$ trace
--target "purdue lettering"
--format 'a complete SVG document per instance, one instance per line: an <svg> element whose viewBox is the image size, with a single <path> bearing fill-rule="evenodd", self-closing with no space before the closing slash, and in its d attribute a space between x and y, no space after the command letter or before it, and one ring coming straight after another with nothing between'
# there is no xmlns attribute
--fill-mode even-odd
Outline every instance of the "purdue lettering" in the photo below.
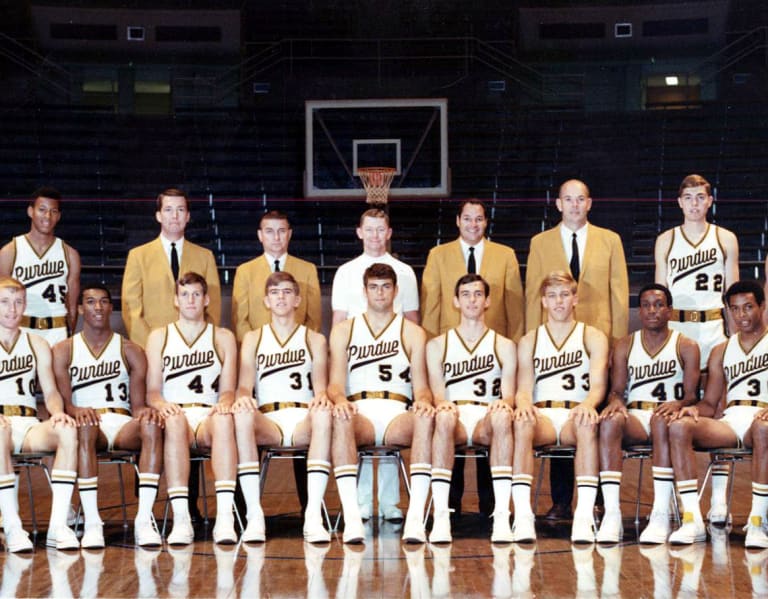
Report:
<svg viewBox="0 0 768 599"><path fill-rule="evenodd" d="M729 381L733 381L737 378L751 375L762 371L768 368L768 354L762 354L749 357L747 360L736 363L732 365L724 366L724 370Z"/></svg>
<svg viewBox="0 0 768 599"><path fill-rule="evenodd" d="M348 349L348 360L362 360L368 358L379 358L395 356L399 350L399 341L395 340L388 342L381 341L375 344L364 345L360 346L354 345L350 345Z"/></svg>
<svg viewBox="0 0 768 599"><path fill-rule="evenodd" d="M214 365L214 350L207 351L195 351L195 352L163 357L163 365L166 370L170 369L171 371L193 367L205 367Z"/></svg>
<svg viewBox="0 0 768 599"><path fill-rule="evenodd" d="M84 367L71 366L70 371L70 377L73 382L80 382L95 378L109 378L118 375L121 369L121 363L119 359L111 362L101 362L97 364Z"/></svg>
<svg viewBox="0 0 768 599"><path fill-rule="evenodd" d="M489 354L484 356L474 356L468 360L462 360L457 362L445 363L443 369L443 373L445 378L460 376L466 373L479 373L486 372L493 368L494 362L494 356Z"/></svg>
<svg viewBox="0 0 768 599"><path fill-rule="evenodd" d="M571 352L566 352L553 357L541 358L534 358L534 368L541 375L551 370L576 367L581 366L583 362L583 350L579 350Z"/></svg>
<svg viewBox="0 0 768 599"><path fill-rule="evenodd" d="M257 369L261 370L275 366L287 365L285 366L301 365L305 363L306 355L306 350L302 348L297 350L287 350L281 353L267 354L257 354Z"/></svg>
<svg viewBox="0 0 768 599"><path fill-rule="evenodd" d="M4 360L0 360L0 375L5 375L22 374L31 370L34 366L34 359L32 355L24 355L22 356L15 356Z"/></svg>
<svg viewBox="0 0 768 599"><path fill-rule="evenodd" d="M629 373L630 377L639 380L650 378L673 376L676 372L677 368L677 364L675 360L671 360L667 361L659 361L649 365L643 365L639 367L633 366L629 366Z"/></svg>
<svg viewBox="0 0 768 599"><path fill-rule="evenodd" d="M41 263L25 266L16 266L14 269L14 277L19 280L24 282L28 285L35 284L37 279L47 279L52 277L65 275L65 261L59 260L57 261L46 261Z"/></svg>
<svg viewBox="0 0 768 599"><path fill-rule="evenodd" d="M682 272L692 268L711 265L717 263L717 252L716 248L709 248L711 249L698 251L694 254L678 258L674 258L670 260L670 264L671 270L678 272Z"/></svg>

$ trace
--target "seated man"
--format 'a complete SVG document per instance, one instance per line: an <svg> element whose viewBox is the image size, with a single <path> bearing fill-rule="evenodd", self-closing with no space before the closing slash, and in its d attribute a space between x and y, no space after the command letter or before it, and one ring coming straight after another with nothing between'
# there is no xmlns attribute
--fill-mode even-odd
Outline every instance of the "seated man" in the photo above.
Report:
<svg viewBox="0 0 768 599"><path fill-rule="evenodd" d="M0 383L0 506L7 550L11 552L31 551L33 546L19 518L12 458L12 453L57 451L50 475L52 497L50 518L46 544L60 550L77 550L80 546L77 536L67 525L68 510L76 477L77 457L77 431L74 420L65 413L62 399L56 387L52 366L52 355L48 343L40 337L20 331L20 325L26 305L26 291L24 285L9 277L0 277L0 367L4 373ZM36 376L51 418L42 422L36 416Z"/></svg>
<svg viewBox="0 0 768 599"><path fill-rule="evenodd" d="M411 497L404 530L414 535L407 540L424 542L423 515L428 492L431 471L430 452L433 424L432 396L428 386L425 359L426 334L419 326L394 312L393 305L398 290L396 273L388 264L374 263L364 271L363 281L368 308L363 314L336 324L331 331L330 344L331 363L327 393L334 406L332 450L334 471L345 520L344 543L359 543L364 541L364 530L357 500L357 447L386 444L411 447Z"/></svg>
<svg viewBox="0 0 768 599"><path fill-rule="evenodd" d="M271 314L271 322L245 334L242 345L237 399L233 407L239 460L238 474L247 506L248 523L242 537L244 542L263 542L265 538L264 518L260 502L260 486L258 445L269 446L308 447L307 474L308 504L305 512L304 537L310 543L330 542L330 535L323 525L321 507L330 471L330 447L332 428L332 407L325 394L327 379L327 342L322 335L296 323L296 311L301 302L299 285L292 275L283 270L270 274L265 283L264 303Z"/></svg>
<svg viewBox="0 0 768 599"><path fill-rule="evenodd" d="M600 476L605 512L597 537L598 543L617 543L621 541L623 531L620 507L620 486L622 474L622 446L653 444L654 501L650 521L640 537L640 543L665 543L670 532L669 506L674 497L674 480L669 451L667 423L681 408L695 403L699 376L699 348L695 342L668 327L673 297L664 285L650 284L643 287L638 294L641 329L621 339L614 348L612 357L611 384L607 405L600 415Z"/></svg>
<svg viewBox="0 0 768 599"><path fill-rule="evenodd" d="M593 511L598 485L597 408L604 398L607 378L608 341L604 334L594 327L575 321L573 313L577 302L576 283L570 273L555 270L546 277L540 287L542 305L547 314L547 321L525 335L518 346L518 384L514 430L514 454L512 492L515 511L513 537L515 542L532 542L536 536L530 500L530 489L534 468L533 447L547 445L570 445L576 447L575 464L577 503L572 526L571 539L573 543L593 543L595 539Z"/></svg>
<svg viewBox="0 0 768 599"><path fill-rule="evenodd" d="M681 409L669 426L670 448L677 488L684 510L682 526L670 535L669 542L675 544L689 544L706 540L707 534L698 500L698 486L694 448L703 449L749 447L753 448L752 471L752 504L745 542L747 548L768 548L768 536L765 525L768 506L768 388L765 379L765 371L768 364L768 329L763 321L765 298L763 287L756 281L746 280L733 283L725 293L725 303L736 329L736 334L713 348L708 363L708 377L703 399L695 405ZM714 419L716 408L724 394L726 398L726 408L721 419Z"/></svg>
<svg viewBox="0 0 768 599"><path fill-rule="evenodd" d="M67 412L78 424L79 451L78 455L79 469L78 486L85 522L81 546L87 549L104 548L103 524L99 515L97 498L98 476L97 450L141 450L139 461L139 501L135 524L135 542L141 546L161 546L161 539L152 521L152 510L157 492L162 464L162 417L145 404L146 359L143 350L137 345L111 330L110 319L113 305L110 292L103 286L90 286L81 290L78 299L78 313L83 317L83 328L81 332L58 343L53 349L53 362L57 385L64 400Z"/></svg>
<svg viewBox="0 0 768 599"><path fill-rule="evenodd" d="M212 537L215 543L236 543L237 537L234 529L233 506L237 458L235 444L233 419L231 413L236 382L237 352L235 339L231 331L206 322L205 311L210 300L206 280L197 273L187 272L177 280L174 302L180 312L178 321L152 331L147 339L147 397L149 405L157 410L165 420L164 439L164 464L167 487L173 511L173 528L167 539L169 544L190 544L194 537L187 499L190 464L190 445L199 448L210 448L213 471L216 481L217 515Z"/></svg>
<svg viewBox="0 0 768 599"><path fill-rule="evenodd" d="M464 444L490 447L490 462L495 504L491 542L512 542L509 521L512 467L512 422L517 362L515 343L489 329L485 323L485 313L490 304L489 285L479 274L468 274L461 277L455 285L453 305L461 311L459 325L429 342L427 346L427 368L436 411L432 451L432 489L434 513L434 522L430 537L431 543L446 543L452 541L448 501L455 446ZM403 538L409 539L407 529Z"/></svg>

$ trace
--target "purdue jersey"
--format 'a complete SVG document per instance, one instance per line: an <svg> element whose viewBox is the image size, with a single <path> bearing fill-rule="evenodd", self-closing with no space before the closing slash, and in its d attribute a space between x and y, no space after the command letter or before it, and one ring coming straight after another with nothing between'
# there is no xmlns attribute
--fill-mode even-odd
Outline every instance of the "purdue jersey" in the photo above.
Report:
<svg viewBox="0 0 768 599"><path fill-rule="evenodd" d="M412 390L410 374L410 359L405 351L402 337L404 322L402 315L394 315L392 320L378 336L373 334L364 313L352 319L350 338L347 347L348 373L346 385L347 396L368 391L384 391L402 396L410 400L412 396Z"/></svg>
<svg viewBox="0 0 768 599"><path fill-rule="evenodd" d="M166 326L165 340L162 352L163 368L163 396L166 401L181 404L201 404L213 406L218 402L219 377L222 366L222 362L216 350L214 340L214 324L208 323L198 336L190 344L186 341L175 323Z"/></svg>
<svg viewBox="0 0 768 599"><path fill-rule="evenodd" d="M683 374L683 364L680 357L679 348L681 336L679 332L672 331L663 345L654 355L650 354L643 344L641 331L637 331L632 334L627 362L628 380L627 388L628 392L628 408L634 402L658 402L670 400L680 400L684 397Z"/></svg>
<svg viewBox="0 0 768 599"><path fill-rule="evenodd" d="M4 405L23 406L36 410L35 383L37 368L36 356L31 346L28 333L21 331L12 347L8 350L0 343L0 404Z"/></svg>
<svg viewBox="0 0 768 599"><path fill-rule="evenodd" d="M577 321L568 336L559 347L553 340L545 323L537 328L533 354L534 382L533 399L534 403L546 401L566 401L581 402L587 397L589 389L589 356L585 343L586 324Z"/></svg>
<svg viewBox="0 0 768 599"><path fill-rule="evenodd" d="M298 325L284 343L280 342L270 324L261 326L261 333L255 354L257 373L255 391L260 406L269 403L288 401L308 404L313 396L312 379L312 357L308 342L308 329L303 325Z"/></svg>
<svg viewBox="0 0 768 599"><path fill-rule="evenodd" d="M722 296L725 289L725 252L720 242L717 226L709 224L703 238L696 244L688 240L680 226L676 227L672 230L672 240L666 257L667 271L666 285L670 290L674 299L674 307L678 309L691 310L709 310L723 307Z"/></svg>
<svg viewBox="0 0 768 599"><path fill-rule="evenodd" d="M745 352L739 341L740 335L734 335L728 339L723 359L723 368L727 384L726 391L727 402L735 400L754 400L768 403L768 349L768 332L754 345L750 351Z"/></svg>
<svg viewBox="0 0 768 599"><path fill-rule="evenodd" d="M129 392L130 384L129 371L124 353L122 336L114 333L99 355L94 354L82 334L78 333L72 337L71 357L69 367L73 406L84 408L118 408L131 410Z"/></svg>
<svg viewBox="0 0 768 599"><path fill-rule="evenodd" d="M496 333L488 328L472 349L468 347L456 329L451 329L446 332L443 360L443 375L445 386L445 399L450 401L465 400L472 400L489 404L494 401L501 398L501 363L496 352Z"/></svg>
<svg viewBox="0 0 768 599"><path fill-rule="evenodd" d="M65 302L68 289L67 282L69 267L63 241L56 237L53 243L42 255L38 255L25 235L14 237L14 258L12 270L12 276L22 283L26 289L26 304L25 316L40 317L54 317L67 315L67 310Z"/></svg>

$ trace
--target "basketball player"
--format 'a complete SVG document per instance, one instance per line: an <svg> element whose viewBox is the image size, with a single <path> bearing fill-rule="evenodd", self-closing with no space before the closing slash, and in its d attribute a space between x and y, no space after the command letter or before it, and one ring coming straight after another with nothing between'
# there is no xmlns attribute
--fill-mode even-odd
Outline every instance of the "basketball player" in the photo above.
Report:
<svg viewBox="0 0 768 599"><path fill-rule="evenodd" d="M490 304L490 286L479 274L466 274L455 283L453 304L461 312L458 326L431 340L427 346L427 366L435 407L435 431L432 444L432 488L434 521L429 541L436 543L452 541L448 500L455 446L464 444L490 447L490 464L495 503L491 542L512 542L509 518L512 468L512 427L517 360L515 343L487 327L484 316ZM403 538L409 538L407 529Z"/></svg>
<svg viewBox="0 0 768 599"><path fill-rule="evenodd" d="M547 315L547 321L521 338L518 350L518 383L514 431L514 452L512 492L515 511L513 541L528 542L535 540L534 516L530 502L530 488L533 471L533 447L545 445L570 445L576 447L575 465L577 505L572 524L571 541L575 543L591 543L595 541L593 511L598 483L597 407L605 397L607 382L608 338L598 329L575 320L573 312L578 300L576 293L577 284L571 274L563 271L554 271L544 278L540 288L542 306Z"/></svg>
<svg viewBox="0 0 768 599"><path fill-rule="evenodd" d="M77 320L77 308L76 301L79 293L80 259L78 252L55 236L55 228L61 217L61 194L53 187L41 187L33 193L27 211L31 224L30 231L25 235L17 236L0 250L0 276L10 276L21 282L27 288L27 305L21 326L36 333L48 341L51 346L68 336L68 332L74 331Z"/></svg>
<svg viewBox="0 0 768 599"><path fill-rule="evenodd" d="M244 542L263 542L265 538L264 518L260 503L258 446L289 446L308 447L307 485L309 494L303 531L306 541L314 543L330 542L330 535L322 524L321 507L330 471L330 447L332 428L332 407L325 394L327 379L327 342L322 335L296 323L296 313L302 301L298 282L289 272L277 271L267 277L264 292L264 304L271 314L271 322L245 334L242 345L237 399L233 407L239 460L238 475L246 502L248 523L243 535Z"/></svg>
<svg viewBox="0 0 768 599"><path fill-rule="evenodd" d="M405 528L416 535L408 541L425 542L423 527L416 532L413 522L422 523L431 473L430 452L433 424L432 396L428 386L425 359L426 334L419 326L394 311L393 306L398 290L396 273L389 264L373 263L364 272L363 281L367 307L363 314L335 324L331 332L330 343L331 363L327 393L334 406L332 450L335 476L344 514L345 526L343 537L344 543L361 543L365 536L357 500L357 446L388 444L411 447L411 494Z"/></svg>
<svg viewBox="0 0 768 599"><path fill-rule="evenodd" d="M0 380L0 512L3 516L6 548L11 552L31 551L33 546L19 519L14 472L11 457L13 453L56 451L50 476L52 500L46 545L61 550L77 550L80 546L78 538L67 525L67 514L76 477L77 457L77 433L74 420L65 413L62 399L55 385L50 347L41 337L21 331L20 326L26 306L26 289L22 283L9 277L0 276L0 367L4 376ZM42 422L36 416L36 376L51 418Z"/></svg>
<svg viewBox="0 0 768 599"><path fill-rule="evenodd" d="M683 224L662 233L657 239L654 250L656 269L655 282L668 286L675 302L670 318L669 326L697 342L700 348L701 387L706 387L707 363L712 348L726 339L723 315L723 291L739 279L738 258L739 251L737 238L732 232L707 222L707 213L713 202L710 183L700 175L692 174L684 178L679 188L678 203L683 213ZM707 517L712 524L722 527L729 519L726 495L729 465L725 464L713 468L712 485L712 504Z"/></svg>
<svg viewBox="0 0 768 599"><path fill-rule="evenodd" d="M147 341L147 403L157 410L165 420L164 437L164 464L166 480L174 515L174 526L167 539L169 544L191 544L194 536L187 499L190 462L190 447L210 449L213 470L216 481L217 515L213 536L214 543L233 543L238 540L234 529L233 506L237 458L235 451L234 423L231 414L236 382L236 341L231 331L206 322L205 310L210 300L206 281L199 273L189 272L182 275L176 285L175 304L179 312L178 321L152 331Z"/></svg>
<svg viewBox="0 0 768 599"><path fill-rule="evenodd" d="M159 546L161 539L152 522L152 511L162 467L162 420L159 413L145 405L146 358L141 348L112 330L110 322L113 306L110 292L103 286L90 286L81 290L78 300L78 313L83 319L83 328L81 332L57 344L53 349L54 373L68 414L77 422L79 446L78 459L78 486L85 522L81 546L87 549L104 548L103 524L99 515L97 498L98 474L97 450L141 450L139 461L139 500L134 532L137 546Z"/></svg>
<svg viewBox="0 0 768 599"><path fill-rule="evenodd" d="M712 350L708 364L709 375L703 398L698 404L681 409L668 427L672 460L677 487L684 511L682 526L670 535L669 542L675 544L689 544L706 540L706 532L698 500L698 486L694 448L703 449L744 446L753 448L752 471L752 504L745 542L748 548L768 548L768 536L765 525L768 508L768 391L764 374L768 364L768 343L767 328L763 321L765 298L763 287L756 281L747 280L734 283L725 293L725 300L737 333ZM714 419L715 412L723 394L726 398L726 408L721 419Z"/></svg>
<svg viewBox="0 0 768 599"><path fill-rule="evenodd" d="M620 507L620 488L622 473L622 446L653 444L654 501L649 524L640 536L640 543L665 543L670 532L669 506L674 494L674 479L670 457L667 425L671 417L684 406L695 404L699 373L699 349L695 342L667 327L673 298L665 286L655 283L644 286L638 294L641 329L620 340L614 348L612 357L611 384L607 405L600 414L599 442L601 471L600 475L605 511L597 537L598 543L617 543L621 541L623 529Z"/></svg>

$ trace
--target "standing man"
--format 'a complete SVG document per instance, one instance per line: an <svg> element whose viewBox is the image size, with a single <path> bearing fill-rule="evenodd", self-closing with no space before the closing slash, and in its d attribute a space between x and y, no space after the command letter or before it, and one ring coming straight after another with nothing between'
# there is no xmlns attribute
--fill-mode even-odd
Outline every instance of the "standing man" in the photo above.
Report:
<svg viewBox="0 0 768 599"><path fill-rule="evenodd" d="M514 453L512 490L515 512L513 541L528 542L535 540L534 515L531 508L530 493L534 464L533 447L545 445L571 445L576 447L575 468L578 497L572 526L571 539L573 543L593 543L595 539L593 509L598 487L598 415L596 409L606 396L609 341L599 329L574 320L574 310L578 301L576 282L568 272L556 271L547 276L540 285L541 304L547 315L547 321L522 337L518 349L518 382L514 434Z"/></svg>
<svg viewBox="0 0 768 599"><path fill-rule="evenodd" d="M399 284L393 307L394 312L418 324L420 319L417 279L413 270L409 265L392 257L387 251L387 244L392 235L388 214L380 209L373 208L363 212L356 232L358 237L363 243L363 254L339 267L333 280L332 295L333 325L364 313L367 308L366 292L359 286L365 271L374 263L388 264L396 273ZM378 485L379 515L388 520L402 520L402 511L396 506L400 502L398 466L390 460L378 460ZM361 516L368 520L373 514L373 470L371 462L365 461L361 470L358 484Z"/></svg>
<svg viewBox="0 0 768 599"><path fill-rule="evenodd" d="M430 249L422 279L421 298L423 319L422 324L430 338L440 335L457 326L460 320L460 312L454 304L454 287L457 277L463 273L480 274L490 287L489 306L484 316L486 325L499 334L517 342L523 334L524 328L523 292L518 262L513 249L486 239L487 218L484 204L476 199L462 201L457 211L456 224L459 231L459 239ZM492 511L493 498L489 486L491 476L487 459L476 459L478 493L480 497L480 510L486 514ZM460 512L461 502L464 486L464 459L455 460L452 476L451 507Z"/></svg>
<svg viewBox="0 0 768 599"><path fill-rule="evenodd" d="M241 344L246 333L258 329L271 321L271 312L265 304L264 284L271 273L281 271L289 272L299 284L301 302L295 312L296 323L304 325L310 330L321 331L321 292L316 267L311 263L287 254L292 234L292 230L287 216L281 212L269 211L262 215L257 235L264 248L264 254L238 266L234 278L232 298L232 323L238 342Z"/></svg>
<svg viewBox="0 0 768 599"><path fill-rule="evenodd" d="M20 326L26 306L24 284L4 275L0 280L0 367L4 374L0 382L0 510L2 514L6 548L11 552L31 551L33 547L19 517L12 457L12 453L57 451L50 474L51 494L51 510L46 545L61 550L77 550L81 546L77 536L67 525L67 514L76 477L77 459L77 432L74 421L65 413L62 399L55 385L50 347L41 337L20 330ZM44 423L37 419L36 390L36 377L50 416Z"/></svg>
<svg viewBox="0 0 768 599"><path fill-rule="evenodd" d="M140 347L111 330L110 319L113 306L110 291L101 285L83 288L78 299L78 313L84 319L82 332L56 344L53 351L53 362L57 385L64 400L67 413L77 422L79 443L78 462L78 486L85 522L81 546L86 549L104 548L103 524L99 515L97 498L98 480L97 450L139 450L139 501L135 524L135 539L138 546L159 546L162 542L152 520L152 510L157 493L162 463L162 418L145 404L146 357Z"/></svg>
<svg viewBox="0 0 768 599"><path fill-rule="evenodd" d="M684 217L683 224L660 234L655 245L656 282L667 286L675 299L669 326L697 342L700 348L700 362L702 386L706 387L707 365L711 349L726 340L724 315L723 292L739 279L737 238L732 232L707 222L707 213L713 202L710 183L698 174L691 174L680 183L678 202ZM720 526L725 525L729 517L726 497L729 466L725 464L712 468L712 504L707 517L711 523Z"/></svg>
<svg viewBox="0 0 768 599"><path fill-rule="evenodd" d="M479 274L467 274L459 278L455 286L454 304L460 309L460 320L458 326L431 340L427 347L427 367L436 412L432 451L432 489L434 513L434 522L430 542L450 542L451 528L449 514L449 488L456 445L462 445L490 447L490 459L495 505L491 542L512 542L509 510L512 476L512 428L517 360L515 343L487 327L483 318L490 305L490 285Z"/></svg>
<svg viewBox="0 0 768 599"><path fill-rule="evenodd" d="M424 542L423 514L428 493L431 470L430 453L433 425L432 395L429 389L425 361L426 334L419 326L394 311L394 301L398 294L397 275L392 267L383 263L375 263L366 269L362 277L367 306L363 314L341 322L332 328L330 344L331 363L327 393L334 406L332 452L335 476L344 514L345 526L343 539L346 544L363 542L364 532L356 493L357 463L358 446L388 444L411 447L411 495L404 531L409 542Z"/></svg>
<svg viewBox="0 0 768 599"><path fill-rule="evenodd" d="M585 183L575 179L564 182L559 190L556 206L563 216L560 224L535 236L531 240L526 273L526 331L535 330L545 319L539 292L541 284L548 273L557 270L569 272L578 283L578 303L575 307L575 319L597 328L613 343L628 334L629 308L629 287L625 257L620 237L614 232L593 225L587 221L592 204L589 190ZM550 483L553 505L545 517L549 519L569 518L571 514L573 463L569 460L554 460L550 469Z"/></svg>
<svg viewBox="0 0 768 599"><path fill-rule="evenodd" d="M186 193L178 189L167 189L158 196L155 218L161 227L159 238L130 250L126 263L122 285L122 316L129 339L144 348L151 329L163 327L175 321L178 317L175 300L176 294L176 282L181 272L199 272L207 282L210 301L206 316L216 325L220 322L221 306L221 296L218 272L213 254L209 250L185 240L184 231L190 219L189 204Z"/></svg>
<svg viewBox="0 0 768 599"><path fill-rule="evenodd" d="M332 406L326 397L328 344L323 336L296 321L296 313L302 302L300 285L290 273L282 271L269 275L266 281L263 301L271 317L271 322L245 334L242 345L237 399L233 407L239 461L238 476L246 500L248 525L243 533L243 542L263 542L265 538L264 517L260 502L260 474L258 446L308 447L307 485L309 492L303 532L306 540L312 543L330 542L330 535L323 525L321 507L330 471L330 447L332 431Z"/></svg>
<svg viewBox="0 0 768 599"><path fill-rule="evenodd" d="M654 283L644 286L638 294L641 329L620 340L613 349L611 372L611 388L606 406L600 414L600 475L605 511L597 537L599 543L617 543L621 541L623 529L620 507L620 488L622 473L622 446L653 444L653 477L654 499L650 522L640 536L640 543L665 544L670 532L669 506L674 496L674 478L669 450L668 423L681 408L696 403L699 374L699 348L695 342L668 327L673 297L665 286Z"/></svg>
<svg viewBox="0 0 768 599"><path fill-rule="evenodd" d="M66 338L75 328L77 320L77 298L79 293L80 259L78 252L55 236L55 229L61 217L61 193L52 187L42 187L33 192L27 212L32 224L29 233L15 237L0 250L0 276L10 276L21 282L27 289L26 310L21 322L22 327L41 336L52 346L57 342Z"/></svg>
<svg viewBox="0 0 768 599"><path fill-rule="evenodd" d="M231 414L237 375L237 350L235 338L231 331L206 322L205 311L210 302L206 281L199 273L189 272L179 278L174 302L179 312L179 319L175 322L152 331L147 341L147 403L164 417L164 466L167 486L174 516L173 528L167 539L169 544L191 544L194 536L188 505L188 485L190 462L190 446L210 449L212 466L216 481L217 515L212 537L215 543L234 543L238 540L234 529L233 506L237 459L233 419Z"/></svg>

